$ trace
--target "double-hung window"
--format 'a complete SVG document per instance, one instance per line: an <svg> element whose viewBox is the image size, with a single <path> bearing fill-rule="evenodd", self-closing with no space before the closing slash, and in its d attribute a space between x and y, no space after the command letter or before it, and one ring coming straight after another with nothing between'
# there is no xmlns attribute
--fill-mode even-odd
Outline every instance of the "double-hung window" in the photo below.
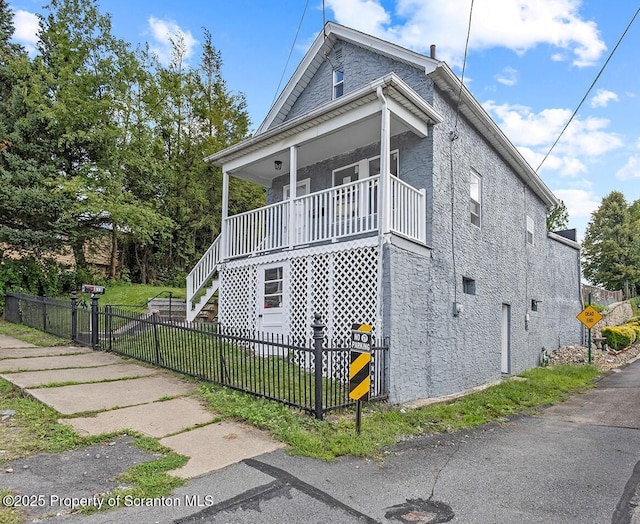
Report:
<svg viewBox="0 0 640 524"><path fill-rule="evenodd" d="M471 223L478 227L481 227L481 179L479 175L472 171L470 182L470 217Z"/></svg>

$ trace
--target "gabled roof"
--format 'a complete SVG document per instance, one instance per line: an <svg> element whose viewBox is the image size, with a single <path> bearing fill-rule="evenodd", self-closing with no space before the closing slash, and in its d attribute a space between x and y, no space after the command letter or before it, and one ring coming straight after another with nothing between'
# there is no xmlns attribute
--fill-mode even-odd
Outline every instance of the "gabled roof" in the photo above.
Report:
<svg viewBox="0 0 640 524"><path fill-rule="evenodd" d="M378 38L329 21L325 26L324 31L319 34L255 134L254 138L268 131L273 125L279 127L296 101L338 40L345 41L373 51L393 59L416 67L424 71L440 89L455 101L459 99L459 110L484 136L514 170L546 205L555 205L559 202L555 196L493 120L456 76L446 63L434 59Z"/></svg>
<svg viewBox="0 0 640 524"><path fill-rule="evenodd" d="M274 124L278 125L283 122L292 106L308 84L335 44L338 39L366 48L383 55L419 68L428 73L434 70L439 62L421 54L361 32L329 21L323 30L316 38L255 134L258 135L264 132Z"/></svg>

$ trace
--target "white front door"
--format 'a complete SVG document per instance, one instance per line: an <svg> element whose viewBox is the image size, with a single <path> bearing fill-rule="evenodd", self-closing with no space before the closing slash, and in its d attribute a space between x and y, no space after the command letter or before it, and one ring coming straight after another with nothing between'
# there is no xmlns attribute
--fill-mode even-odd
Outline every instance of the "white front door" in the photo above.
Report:
<svg viewBox="0 0 640 524"><path fill-rule="evenodd" d="M288 276L288 267L285 262L259 267L259 277L257 299L258 297L258 330L265 333L283 335L285 328L284 324L286 299L285 290L285 280Z"/></svg>

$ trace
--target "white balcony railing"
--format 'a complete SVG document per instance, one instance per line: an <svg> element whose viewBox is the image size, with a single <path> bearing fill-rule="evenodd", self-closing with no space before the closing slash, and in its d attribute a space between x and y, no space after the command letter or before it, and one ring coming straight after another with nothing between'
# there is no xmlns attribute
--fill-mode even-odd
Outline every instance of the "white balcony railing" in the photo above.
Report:
<svg viewBox="0 0 640 524"><path fill-rule="evenodd" d="M426 191L423 189L418 190L406 183L396 177L392 176L391 181L392 202L391 219L391 229L395 232L414 240L421 242L425 242L426 200Z"/></svg>
<svg viewBox="0 0 640 524"><path fill-rule="evenodd" d="M377 231L379 227L378 211L380 206L379 193L380 175L368 178L299 197L293 200L294 211L293 215L295 231L292 235L294 246L339 239L344 237L366 234ZM245 256L255 253L288 247L290 242L289 227L290 218L288 200L227 218L227 256L231 258ZM390 224L393 231L415 240L424 242L425 204L425 190L418 190L393 176L391 185L392 203Z"/></svg>

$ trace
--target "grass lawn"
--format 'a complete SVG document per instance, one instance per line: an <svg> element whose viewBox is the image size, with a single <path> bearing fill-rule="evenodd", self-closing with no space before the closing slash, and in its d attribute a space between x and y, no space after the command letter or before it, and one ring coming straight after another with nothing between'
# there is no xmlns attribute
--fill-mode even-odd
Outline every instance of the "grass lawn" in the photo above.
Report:
<svg viewBox="0 0 640 524"><path fill-rule="evenodd" d="M290 453L328 460L344 455L376 456L384 447L398 442L408 437L441 433L472 428L486 423L504 421L505 417L561 401L569 394L593 387L595 378L601 373L596 367L586 366L556 366L532 369L519 375L522 380L507 380L485 390L450 401L413 409L379 403L364 404L361 436L355 434L355 417L353 411L330 415L326 421L319 421L277 403L254 398L230 389L205 384L199 389L213 411L223 415L248 422L271 432L274 437L290 445Z"/></svg>
<svg viewBox="0 0 640 524"><path fill-rule="evenodd" d="M109 304L114 305L145 306L148 300L161 293L160 298L168 298L168 292L172 293L173 298L185 300L186 296L186 288L179 288L164 286L157 286L137 284L115 284L111 285L107 284L105 287L105 295L98 295L100 304L105 305ZM87 293L79 293L78 298L90 301L91 295Z"/></svg>
<svg viewBox="0 0 640 524"><path fill-rule="evenodd" d="M11 323L0 319L0 334L7 335L32 344L43 347L59 346L69 344L69 340L63 339L23 325Z"/></svg>

